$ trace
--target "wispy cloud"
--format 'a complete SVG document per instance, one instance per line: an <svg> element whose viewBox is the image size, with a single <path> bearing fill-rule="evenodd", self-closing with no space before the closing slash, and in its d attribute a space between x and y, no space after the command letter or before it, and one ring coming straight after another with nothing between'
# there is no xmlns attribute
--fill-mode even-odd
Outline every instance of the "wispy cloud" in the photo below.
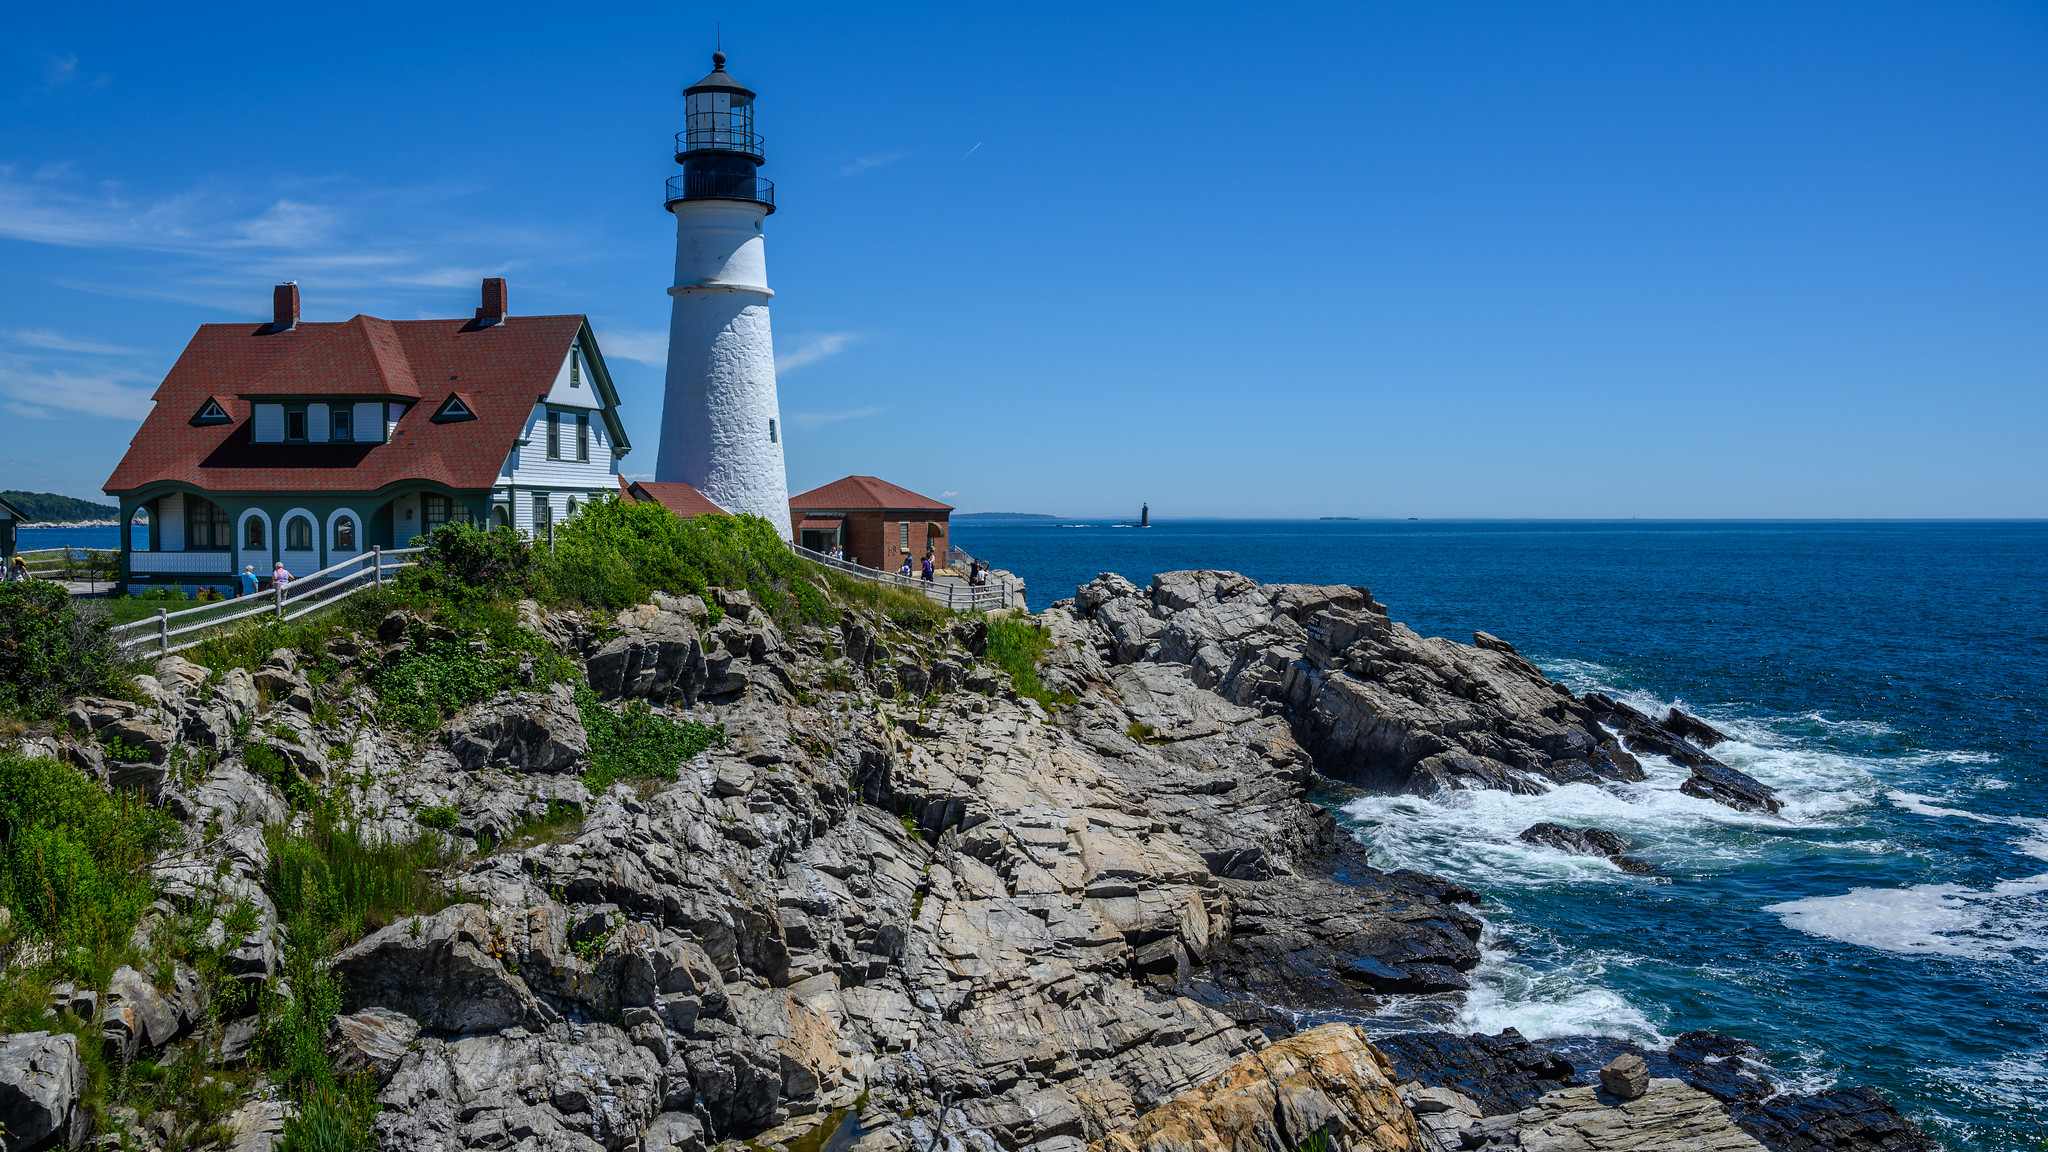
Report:
<svg viewBox="0 0 2048 1152"><path fill-rule="evenodd" d="M51 94L71 85L81 83L85 88L96 89L111 83L112 76L103 74L82 81L78 58L74 53L48 58L44 70L44 85L35 91L41 94Z"/></svg>
<svg viewBox="0 0 2048 1152"><path fill-rule="evenodd" d="M860 338L857 332L833 332L795 338L791 342L795 346L776 353L776 368L779 373L787 373L835 355Z"/></svg>
<svg viewBox="0 0 2048 1152"><path fill-rule="evenodd" d="M857 157L840 168L838 173L839 177L846 177L871 169L887 165L909 157L913 153L903 150L894 150Z"/></svg>
<svg viewBox="0 0 2048 1152"><path fill-rule="evenodd" d="M946 498L956 496L960 493L956 491L949 491L951 490L940 493L942 498Z"/></svg>
<svg viewBox="0 0 2048 1152"><path fill-rule="evenodd" d="M983 145L979 141L963 154L962 159L970 157Z"/></svg>
<svg viewBox="0 0 2048 1152"><path fill-rule="evenodd" d="M81 339L47 329L19 329L15 330L0 330L0 338L30 347L54 351L119 356L140 356L149 354L143 351Z"/></svg>
<svg viewBox="0 0 2048 1152"><path fill-rule="evenodd" d="M632 360L647 365L659 367L666 366L668 336L665 332L612 328L606 328L599 333L599 344L607 358Z"/></svg>
<svg viewBox="0 0 2048 1152"><path fill-rule="evenodd" d="M171 299L257 314L268 309L264 283L298 278L309 285L309 303L330 292L349 294L352 310L378 310L403 316L411 305L446 315L445 289L474 287L482 277L513 272L518 263L477 261L476 252L514 252L543 257L576 249L570 237L534 233L488 215L452 210L478 189L452 186L369 187L338 179L276 181L268 190L202 184L156 196L136 196L118 182L87 183L63 167L28 178L0 165L0 238L61 247L126 251L170 258L171 268L98 282L67 280L65 286L115 296Z"/></svg>
<svg viewBox="0 0 2048 1152"><path fill-rule="evenodd" d="M127 420L140 420L150 412L156 378L132 369L96 372L47 367L30 362L18 362L0 359L0 395L15 414L45 419L53 409Z"/></svg>
<svg viewBox="0 0 2048 1152"><path fill-rule="evenodd" d="M800 428L810 429L837 422L865 418L880 414L884 409L872 406L835 413L799 412L790 414L789 419Z"/></svg>

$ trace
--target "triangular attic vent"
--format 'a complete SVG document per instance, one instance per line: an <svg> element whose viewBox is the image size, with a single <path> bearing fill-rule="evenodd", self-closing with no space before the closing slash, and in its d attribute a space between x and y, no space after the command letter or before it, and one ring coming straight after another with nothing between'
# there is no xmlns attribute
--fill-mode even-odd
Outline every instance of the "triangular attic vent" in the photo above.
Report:
<svg viewBox="0 0 2048 1152"><path fill-rule="evenodd" d="M215 425L232 423L233 419L215 399L209 398L192 419L191 424L195 426Z"/></svg>
<svg viewBox="0 0 2048 1152"><path fill-rule="evenodd" d="M477 416L458 394L451 394L431 418L431 422L440 423L474 420Z"/></svg>

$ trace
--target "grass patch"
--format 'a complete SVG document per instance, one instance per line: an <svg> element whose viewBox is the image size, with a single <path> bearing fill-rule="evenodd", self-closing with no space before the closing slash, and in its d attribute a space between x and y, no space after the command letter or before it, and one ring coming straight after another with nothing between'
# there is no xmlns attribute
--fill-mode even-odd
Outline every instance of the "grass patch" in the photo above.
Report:
<svg viewBox="0 0 2048 1152"><path fill-rule="evenodd" d="M527 818L508 832L503 840L494 842L486 838L480 840L478 851L483 854L499 851L516 851L544 843L555 843L574 838L580 834L584 818L582 812L574 805L565 801L552 800L544 814Z"/></svg>
<svg viewBox="0 0 2048 1152"><path fill-rule="evenodd" d="M1052 643L1045 630L1028 621L1013 617L999 617L988 621L987 661L1010 674L1013 687L1018 696L1034 700L1049 711L1076 702L1071 695L1053 693L1040 681L1036 667Z"/></svg>
<svg viewBox="0 0 2048 1152"><path fill-rule="evenodd" d="M459 819L459 814L455 806L446 804L425 806L415 813L416 820L424 827L438 831L448 831L455 827Z"/></svg>
<svg viewBox="0 0 2048 1152"><path fill-rule="evenodd" d="M1127 726L1126 733L1133 740L1142 743L1152 741L1156 735L1156 730L1149 724L1134 720Z"/></svg>
<svg viewBox="0 0 2048 1152"><path fill-rule="evenodd" d="M793 553L766 521L754 516L702 516L684 521L656 504L628 503L609 497L585 505L569 521L557 528L553 548L535 553L540 581L554 602L614 610L646 601L653 590L702 595L710 586L747 590L760 607L786 628L805 621L823 623L834 616L831 604L815 582L812 568Z"/></svg>
<svg viewBox="0 0 2048 1152"><path fill-rule="evenodd" d="M298 1106L298 1115L286 1122L285 1147L295 1150L367 1151L372 1145L370 1129L377 1112L375 1079L363 1073L344 1082L335 1075L325 1049L326 1035L343 1005L343 989L326 964L337 951L400 917L434 912L453 902L434 881L433 873L453 856L447 842L431 831L411 844L364 840L359 825L346 819L333 801L316 805L300 833L274 826L265 831L270 857L264 885L276 906L283 935L282 975L292 990L289 996L270 994L262 1006L262 1050L267 1071Z"/></svg>
<svg viewBox="0 0 2048 1152"><path fill-rule="evenodd" d="M673 781L683 761L725 741L724 726L690 721L678 724L653 712L642 700L630 701L621 713L606 707L588 687L579 687L574 695L591 744L590 767L583 778L593 794L600 794L620 779Z"/></svg>
<svg viewBox="0 0 2048 1152"><path fill-rule="evenodd" d="M920 591L891 584L865 581L823 566L814 566L823 576L833 597L842 603L854 605L879 613L896 626L914 631L931 632L945 625L951 617L949 610Z"/></svg>

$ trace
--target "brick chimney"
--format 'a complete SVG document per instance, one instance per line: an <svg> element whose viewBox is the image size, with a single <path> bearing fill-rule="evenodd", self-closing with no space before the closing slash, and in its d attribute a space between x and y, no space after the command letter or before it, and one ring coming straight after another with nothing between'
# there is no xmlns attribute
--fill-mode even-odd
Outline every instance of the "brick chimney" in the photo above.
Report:
<svg viewBox="0 0 2048 1152"><path fill-rule="evenodd" d="M273 294L274 319L271 328L273 332L289 331L295 328L300 316L300 297L298 284L294 281L275 286Z"/></svg>
<svg viewBox="0 0 2048 1152"><path fill-rule="evenodd" d="M506 280L502 278L485 278L482 282L481 306L476 310L476 322L479 327L495 325L503 321L508 316L508 297Z"/></svg>

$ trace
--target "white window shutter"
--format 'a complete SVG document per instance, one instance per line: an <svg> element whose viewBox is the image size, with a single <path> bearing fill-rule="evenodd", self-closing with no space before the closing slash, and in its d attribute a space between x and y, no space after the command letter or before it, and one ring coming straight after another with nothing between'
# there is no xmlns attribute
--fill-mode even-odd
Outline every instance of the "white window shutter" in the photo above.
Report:
<svg viewBox="0 0 2048 1152"><path fill-rule="evenodd" d="M307 438L309 442L327 442L330 437L329 414L329 404L315 402L308 405L307 416Z"/></svg>
<svg viewBox="0 0 2048 1152"><path fill-rule="evenodd" d="M284 410L281 404L258 403L253 405L252 440L258 443L278 443L284 440Z"/></svg>
<svg viewBox="0 0 2048 1152"><path fill-rule="evenodd" d="M382 442L386 439L384 415L384 405L379 402L359 402L354 405L354 434L357 442Z"/></svg>

